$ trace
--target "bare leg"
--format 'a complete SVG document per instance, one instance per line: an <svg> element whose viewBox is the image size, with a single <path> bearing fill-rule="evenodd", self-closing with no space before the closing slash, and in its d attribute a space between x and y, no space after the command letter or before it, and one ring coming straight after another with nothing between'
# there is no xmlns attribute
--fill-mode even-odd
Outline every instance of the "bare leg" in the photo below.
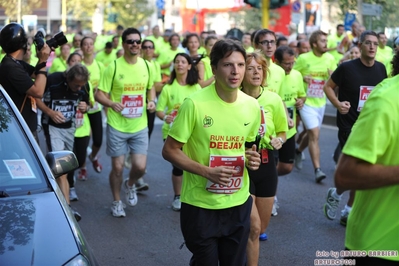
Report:
<svg viewBox="0 0 399 266"><path fill-rule="evenodd" d="M319 135L320 129L317 127L309 130L308 129L309 143L309 151L312 161L314 168L320 168L320 158L319 139Z"/></svg>
<svg viewBox="0 0 399 266"><path fill-rule="evenodd" d="M258 265L259 255L259 239L261 223L258 211L256 204L252 204L252 208L250 218L250 232L248 241L247 246L247 266L256 266ZM255 203L256 197L252 195L251 195L253 198Z"/></svg>
<svg viewBox="0 0 399 266"><path fill-rule="evenodd" d="M261 222L261 233L265 232L268 226L269 222L271 218L271 214L274 201L274 196L272 197L257 197L255 202L258 210L259 215Z"/></svg>
<svg viewBox="0 0 399 266"><path fill-rule="evenodd" d="M133 186L137 181L140 178L145 174L146 164L147 159L147 155L139 154L131 154L131 157L132 167L130 171L128 184L129 186Z"/></svg>
<svg viewBox="0 0 399 266"><path fill-rule="evenodd" d="M123 170L124 156L126 155L122 155L118 157L112 157L112 169L109 176L109 180L112 194L113 194L114 201L120 201L120 192L123 179Z"/></svg>

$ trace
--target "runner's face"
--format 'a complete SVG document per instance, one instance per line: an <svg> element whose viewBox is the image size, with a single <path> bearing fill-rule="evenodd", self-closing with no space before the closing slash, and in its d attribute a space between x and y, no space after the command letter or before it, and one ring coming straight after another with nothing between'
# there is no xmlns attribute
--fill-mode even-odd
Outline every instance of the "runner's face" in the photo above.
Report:
<svg viewBox="0 0 399 266"><path fill-rule="evenodd" d="M132 56L139 55L141 47L141 44L139 44L136 42L135 42L132 44L130 44L126 43L126 41L131 40L141 40L140 37L140 35L136 33L134 33L126 36L125 43L124 41L123 43L124 53L129 55Z"/></svg>
<svg viewBox="0 0 399 266"><path fill-rule="evenodd" d="M265 34L267 35L264 35L259 38L259 42L256 44L256 48L261 50L267 59L268 59L272 58L276 50L276 40L274 35L270 34Z"/></svg>
<svg viewBox="0 0 399 266"><path fill-rule="evenodd" d="M278 62L278 65L282 67L285 71L286 75L290 74L291 71L295 62L295 56L291 55L287 54L289 53L284 53L282 62Z"/></svg>
<svg viewBox="0 0 399 266"><path fill-rule="evenodd" d="M68 64L69 66L70 67L71 67L76 64L81 63L82 59L80 56L77 55L73 55Z"/></svg>
<svg viewBox="0 0 399 266"><path fill-rule="evenodd" d="M318 39L315 45L315 49L320 53L325 53L327 50L327 37L323 35L319 35L318 38Z"/></svg>
<svg viewBox="0 0 399 266"><path fill-rule="evenodd" d="M177 56L174 62L174 68L175 70L177 75L182 75L187 74L188 70L191 69L191 65L190 65L185 57L178 55L180 56Z"/></svg>
<svg viewBox="0 0 399 266"><path fill-rule="evenodd" d="M75 78L71 81L68 81L68 85L71 90L75 92L80 91L82 88L87 82L85 81L80 80L80 79Z"/></svg>
<svg viewBox="0 0 399 266"><path fill-rule="evenodd" d="M94 50L94 44L92 39L90 38L86 38L83 42L81 46L81 49L84 54L87 55L93 54Z"/></svg>
<svg viewBox="0 0 399 266"><path fill-rule="evenodd" d="M171 44L172 48L177 48L179 46L180 42L180 40L178 36L173 36L171 40Z"/></svg>
<svg viewBox="0 0 399 266"><path fill-rule="evenodd" d="M242 41L243 45L247 46L251 46L251 36L246 34L244 34L242 38Z"/></svg>
<svg viewBox="0 0 399 266"><path fill-rule="evenodd" d="M220 60L219 61L216 67L212 66L213 73L215 76L216 84L220 86L221 89L233 90L239 88L242 82L245 72L245 58L240 52L234 51L231 55Z"/></svg>
<svg viewBox="0 0 399 266"><path fill-rule="evenodd" d="M147 41L148 42L143 42L141 46L142 53L144 57L149 58L153 58L154 52L154 46L151 42Z"/></svg>
<svg viewBox="0 0 399 266"><path fill-rule="evenodd" d="M218 40L214 39L210 39L210 41L209 39L205 47L205 48L207 52L207 55L210 55L212 48L216 42Z"/></svg>
<svg viewBox="0 0 399 266"><path fill-rule="evenodd" d="M379 43L383 49L386 45L387 41L387 36L386 38L385 34L381 34L378 39Z"/></svg>
<svg viewBox="0 0 399 266"><path fill-rule="evenodd" d="M69 55L70 53L70 46L66 44L62 46L61 47L61 53L65 60Z"/></svg>
<svg viewBox="0 0 399 266"><path fill-rule="evenodd" d="M360 51L358 47L356 46L355 46L351 48L350 53L350 57L351 59L355 59L360 57Z"/></svg>
<svg viewBox="0 0 399 266"><path fill-rule="evenodd" d="M262 85L263 79L263 70L262 65L257 62L256 60L252 59L246 66L245 74L243 82L244 88L249 84L253 86L257 86L258 87Z"/></svg>
<svg viewBox="0 0 399 266"><path fill-rule="evenodd" d="M375 59L376 54L378 46L378 38L375 36L370 35L366 35L365 38L365 39L361 44L361 57L367 59Z"/></svg>
<svg viewBox="0 0 399 266"><path fill-rule="evenodd" d="M192 52L197 52L200 45L199 40L196 36L192 36L188 41L187 46L189 51Z"/></svg>

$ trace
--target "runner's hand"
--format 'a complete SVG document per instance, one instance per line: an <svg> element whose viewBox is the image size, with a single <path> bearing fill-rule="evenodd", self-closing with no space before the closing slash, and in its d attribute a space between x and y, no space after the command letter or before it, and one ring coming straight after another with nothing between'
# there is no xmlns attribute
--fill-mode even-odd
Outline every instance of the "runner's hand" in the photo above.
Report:
<svg viewBox="0 0 399 266"><path fill-rule="evenodd" d="M233 175L234 174L238 174L239 170L235 170L233 166L218 166L220 167L215 167L209 168L209 172L206 178L212 182L221 185L228 186L230 183L230 179Z"/></svg>
<svg viewBox="0 0 399 266"><path fill-rule="evenodd" d="M125 108L124 107L121 103L113 102L110 107L116 112L123 112L121 111Z"/></svg>
<svg viewBox="0 0 399 266"><path fill-rule="evenodd" d="M340 113L341 114L346 114L348 113L351 106L349 102L347 101L343 101L339 103L338 110Z"/></svg>
<svg viewBox="0 0 399 266"><path fill-rule="evenodd" d="M247 149L245 153L246 157L246 164L247 168L253 171L258 170L259 167L261 162L260 155L257 151L257 148L255 144L253 144L251 149Z"/></svg>

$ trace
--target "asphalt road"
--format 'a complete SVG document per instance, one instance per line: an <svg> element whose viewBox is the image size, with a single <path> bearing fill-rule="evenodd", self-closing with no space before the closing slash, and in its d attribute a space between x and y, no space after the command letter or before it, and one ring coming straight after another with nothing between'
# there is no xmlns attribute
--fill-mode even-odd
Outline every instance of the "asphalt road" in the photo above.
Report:
<svg viewBox="0 0 399 266"><path fill-rule="evenodd" d="M103 265L145 265L154 266L175 265L188 265L191 255L185 246L180 249L183 240L179 225L179 213L172 210L171 205L173 194L171 179L171 165L161 157L162 142L161 127L158 121L151 139L148 156L147 173L144 180L150 184L149 190L139 195L138 205L134 207L126 207L126 218L114 218L109 211L112 199L108 181L108 175L110 171L110 159L105 153L105 140L100 155L100 160L103 165L103 173L97 174L89 163L88 167L89 179L85 181L76 181L76 188L80 201L72 202L72 206L83 216L80 225L99 262ZM258 265L313 265L315 259L324 258L316 256L318 251L341 251L344 247L345 228L339 224L339 220L332 221L325 219L322 208L328 188L333 186L333 177L335 165L331 158L332 154L337 143L337 129L332 126L323 126L320 134L322 170L329 176L320 184L315 184L313 169L307 149L303 169L299 171L295 169L291 174L279 178L279 182L277 194L280 206L277 217L272 217L267 233L270 239L261 243L260 260ZM348 195L344 194L341 204L341 209L346 202ZM129 173L125 169L125 176Z"/></svg>

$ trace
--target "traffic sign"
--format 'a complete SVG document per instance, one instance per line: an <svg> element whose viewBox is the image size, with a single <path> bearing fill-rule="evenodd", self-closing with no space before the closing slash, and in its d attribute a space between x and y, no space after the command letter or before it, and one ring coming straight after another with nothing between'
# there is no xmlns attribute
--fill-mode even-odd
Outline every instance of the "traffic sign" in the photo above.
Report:
<svg viewBox="0 0 399 266"><path fill-rule="evenodd" d="M347 31L351 30L352 23L353 24L356 20L356 15L353 13L349 13L348 11L345 15L344 24L345 30Z"/></svg>
<svg viewBox="0 0 399 266"><path fill-rule="evenodd" d="M301 3L298 1L294 1L292 5L292 11L295 12L300 12L301 10Z"/></svg>
<svg viewBox="0 0 399 266"><path fill-rule="evenodd" d="M378 4L369 4L363 3L362 6L362 13L363 15L376 16L380 16L382 12L382 6Z"/></svg>

